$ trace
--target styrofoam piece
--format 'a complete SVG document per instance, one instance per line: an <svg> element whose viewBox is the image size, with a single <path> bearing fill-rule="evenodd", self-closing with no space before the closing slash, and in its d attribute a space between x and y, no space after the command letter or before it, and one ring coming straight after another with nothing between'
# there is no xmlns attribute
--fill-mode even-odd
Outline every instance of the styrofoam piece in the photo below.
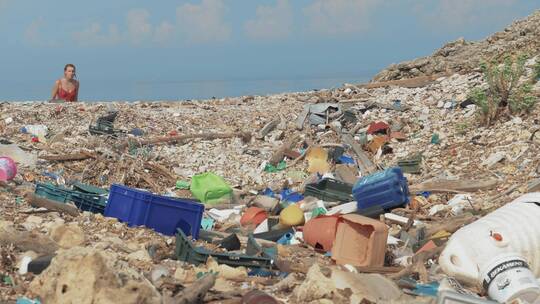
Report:
<svg viewBox="0 0 540 304"><path fill-rule="evenodd" d="M465 194L456 194L452 199L447 202L447 205L451 207L451 210L453 215L458 215L462 214L464 209L469 208L471 207L472 197L471 195Z"/></svg>
<svg viewBox="0 0 540 304"><path fill-rule="evenodd" d="M387 245L398 245L401 240L397 238L390 235L388 235L387 241Z"/></svg>
<svg viewBox="0 0 540 304"><path fill-rule="evenodd" d="M295 231L294 237L293 238L290 242L290 245L293 245L300 244L303 239L303 232L299 231Z"/></svg>
<svg viewBox="0 0 540 304"><path fill-rule="evenodd" d="M270 231L269 230L268 223L268 219L266 219L258 225L253 232L255 234L266 232Z"/></svg>
<svg viewBox="0 0 540 304"><path fill-rule="evenodd" d="M325 214L327 215L342 214L346 214L353 213L357 211L357 202L353 201L354 202L351 202L339 205L332 208Z"/></svg>
<svg viewBox="0 0 540 304"><path fill-rule="evenodd" d="M221 210L213 208L208 211L208 215L212 218L217 221L222 222L226 221L232 214L240 214L240 210L236 209L227 209Z"/></svg>
<svg viewBox="0 0 540 304"><path fill-rule="evenodd" d="M536 278L540 276L540 220L540 205L540 192L526 194L509 203L478 220L456 231L450 238L439 259L440 264L445 273L465 283L476 284L480 281L480 271L495 255L512 252L518 254L526 260Z"/></svg>

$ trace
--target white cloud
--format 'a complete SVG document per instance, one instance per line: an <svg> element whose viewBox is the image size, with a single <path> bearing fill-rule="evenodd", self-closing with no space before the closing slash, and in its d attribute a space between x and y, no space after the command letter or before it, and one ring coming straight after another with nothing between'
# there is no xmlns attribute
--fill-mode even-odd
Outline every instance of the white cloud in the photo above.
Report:
<svg viewBox="0 0 540 304"><path fill-rule="evenodd" d="M256 39L277 39L286 37L290 35L293 22L293 12L288 0L277 0L276 6L259 6L256 11L256 19L248 20L244 25L246 33L249 37Z"/></svg>
<svg viewBox="0 0 540 304"><path fill-rule="evenodd" d="M81 46L98 46L113 45L122 41L121 36L118 27L114 24L110 24L107 31L103 31L100 23L95 22L91 24L85 29L73 33L73 39Z"/></svg>
<svg viewBox="0 0 540 304"><path fill-rule="evenodd" d="M45 19L43 17L39 17L31 22L25 30L23 36L24 42L28 44L33 46L48 47L54 47L58 45L54 40L49 37L44 37L41 31L46 25Z"/></svg>
<svg viewBox="0 0 540 304"><path fill-rule="evenodd" d="M148 11L144 9L132 9L127 13L126 20L129 41L134 44L139 44L151 37L153 33L153 29L152 25L148 21L150 15Z"/></svg>
<svg viewBox="0 0 540 304"><path fill-rule="evenodd" d="M176 11L177 23L179 33L189 41L196 43L200 43L216 41L225 41L231 36L231 27L223 19L226 9L226 7L222 0L202 0L201 4L184 4L178 7Z"/></svg>
<svg viewBox="0 0 540 304"><path fill-rule="evenodd" d="M463 29L471 26L475 26L492 23L500 23L499 17L505 17L511 19L515 17L512 13L512 8L519 0L439 0L436 4L434 9L432 0L425 0L416 3L416 11L420 16L424 22L435 28Z"/></svg>
<svg viewBox="0 0 540 304"><path fill-rule="evenodd" d="M155 41L162 43L166 43L174 39L175 27L175 26L167 21L163 21L160 25L156 27L155 32Z"/></svg>
<svg viewBox="0 0 540 304"><path fill-rule="evenodd" d="M179 40L183 42L200 43L226 40L230 37L231 29L229 25L223 19L226 8L222 0L203 0L198 4L185 4L181 5L176 8L176 20L172 21L164 20L159 23L153 24L150 21L150 12L145 9L132 9L127 12L125 19L125 25L118 26L114 24L109 25L108 30L104 30L100 22L94 22L84 29L73 33L73 39L81 46L95 46L112 45L122 43L130 43L135 45L139 45L146 42L157 42L161 44L167 44Z"/></svg>
<svg viewBox="0 0 540 304"><path fill-rule="evenodd" d="M26 29L24 33L24 40L28 43L33 44L35 45L40 43L41 41L41 36L39 30L44 24L44 19L41 17L31 22L29 26ZM2 4L2 2L0 2L0 7Z"/></svg>
<svg viewBox="0 0 540 304"><path fill-rule="evenodd" d="M383 2L380 0L316 0L310 5L304 8L303 12L308 19L308 28L313 32L319 34L333 35L340 34L350 34L359 33L368 30L370 26L370 14L376 5Z"/></svg>

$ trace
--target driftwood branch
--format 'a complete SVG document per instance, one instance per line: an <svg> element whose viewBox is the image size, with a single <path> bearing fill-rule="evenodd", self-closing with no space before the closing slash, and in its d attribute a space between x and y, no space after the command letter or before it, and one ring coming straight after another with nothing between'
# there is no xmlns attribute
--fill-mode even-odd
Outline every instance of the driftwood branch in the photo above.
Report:
<svg viewBox="0 0 540 304"><path fill-rule="evenodd" d="M256 136L257 139L262 139L274 129L277 127L281 120L281 118L278 118L273 120L268 123L260 130Z"/></svg>
<svg viewBox="0 0 540 304"><path fill-rule="evenodd" d="M41 208L45 208L49 210L52 210L64 213L73 216L79 216L79 210L74 206L53 201L45 198L39 197L34 194L30 193L26 193L25 198L32 207Z"/></svg>
<svg viewBox="0 0 540 304"><path fill-rule="evenodd" d="M440 73L442 74L437 74L429 76L423 76L407 79L394 80L390 81L377 82L365 84L357 85L357 87L362 88L370 89L391 86L395 86L409 88L422 87L427 85L433 82L437 79L441 77L447 76L451 75L448 73Z"/></svg>
<svg viewBox="0 0 540 304"><path fill-rule="evenodd" d="M282 160L283 160L285 152L292 149L300 140L300 136L299 135L295 135L284 143L283 143L281 147L276 150L269 161L269 163L275 166L276 165Z"/></svg>
<svg viewBox="0 0 540 304"><path fill-rule="evenodd" d="M12 244L16 248L21 251L33 251L40 254L50 254L55 252L58 248L57 244L51 239L45 235L34 232L8 231L9 230L0 229L0 245L6 246Z"/></svg>
<svg viewBox="0 0 540 304"><path fill-rule="evenodd" d="M58 155L47 155L39 156L40 159L42 159L50 161L72 161L83 160L91 158L96 158L96 155L92 153L84 151L81 152L72 154Z"/></svg>
<svg viewBox="0 0 540 304"><path fill-rule="evenodd" d="M377 168L362 149L360 145L356 143L353 137L349 134L342 134L341 137L343 142L351 147L357 156L359 163L358 161L359 168L362 174L365 175L371 174L377 171Z"/></svg>
<svg viewBox="0 0 540 304"><path fill-rule="evenodd" d="M204 298L206 294L214 285L216 280L216 276L212 274L208 274L196 281L191 285L183 290L179 296L176 296L174 303L179 304L198 303L202 303Z"/></svg>
<svg viewBox="0 0 540 304"><path fill-rule="evenodd" d="M441 180L426 182L416 185L412 185L410 188L411 192L420 192L425 191L440 192L444 191L451 192L473 192L481 190L488 190L493 188L499 184L499 180L495 180Z"/></svg>
<svg viewBox="0 0 540 304"><path fill-rule="evenodd" d="M191 134L163 137L158 137L150 139L138 140L131 138L116 147L121 150L126 148L131 145L140 146L148 145L153 144L160 144L167 143L171 144L180 142L191 139L199 139L208 140L239 137L244 141L247 142L251 139L251 133L247 132L218 133L208 133Z"/></svg>

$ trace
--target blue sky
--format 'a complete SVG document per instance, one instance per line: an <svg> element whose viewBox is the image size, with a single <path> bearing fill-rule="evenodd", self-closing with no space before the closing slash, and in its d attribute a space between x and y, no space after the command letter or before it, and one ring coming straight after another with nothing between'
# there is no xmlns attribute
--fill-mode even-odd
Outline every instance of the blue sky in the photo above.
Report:
<svg viewBox="0 0 540 304"><path fill-rule="evenodd" d="M120 82L166 82L214 80L333 78L347 78L356 79L371 75L389 64L430 54L444 43L461 37L476 40L502 29L516 18L524 17L540 7L538 0L285 0L252 1L244 0L141 1L137 0L91 1L76 1L0 0L0 67L0 98L34 98L39 93L12 92L13 88L21 88L22 84L31 82L35 91L50 86L55 79L61 76L63 65L69 62L76 64L81 82L94 84L96 91L101 86L109 88Z"/></svg>

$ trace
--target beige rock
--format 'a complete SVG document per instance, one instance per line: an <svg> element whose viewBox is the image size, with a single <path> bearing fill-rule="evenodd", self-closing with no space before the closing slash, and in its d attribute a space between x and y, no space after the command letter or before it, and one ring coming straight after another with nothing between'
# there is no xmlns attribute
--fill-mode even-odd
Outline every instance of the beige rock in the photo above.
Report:
<svg viewBox="0 0 540 304"><path fill-rule="evenodd" d="M385 303L399 299L403 294L396 284L392 281L378 274L370 274L352 273L334 269L332 272L331 279L339 289L343 289L350 288L353 294L350 298L350 303L361 303L364 299L370 302L379 303Z"/></svg>
<svg viewBox="0 0 540 304"><path fill-rule="evenodd" d="M84 233L80 227L76 223L72 223L68 225L59 223L54 225L51 229L49 234L52 239L62 248L70 248L78 246L85 242L85 237Z"/></svg>
<svg viewBox="0 0 540 304"><path fill-rule="evenodd" d="M308 302L325 298L328 299L332 299L337 290L334 282L330 279L323 275L318 264L314 264L308 271L306 278L303 283L299 286L294 289L293 293L293 297L299 302Z"/></svg>
<svg viewBox="0 0 540 304"><path fill-rule="evenodd" d="M144 261L148 262L152 261L152 260L147 250L138 250L138 251L131 253L126 257L130 260Z"/></svg>
<svg viewBox="0 0 540 304"><path fill-rule="evenodd" d="M69 304L75 303L86 304L113 304L117 303L136 304L142 303L155 304L161 303L161 296L149 282L141 275L118 260L114 254L89 248L75 247L68 250L61 250L53 260L48 268L31 282L29 290L41 298L44 303Z"/></svg>
<svg viewBox="0 0 540 304"><path fill-rule="evenodd" d="M196 276L196 272L194 268L190 268L186 269L181 267L177 267L173 276L177 280L184 283L196 281L197 277Z"/></svg>
<svg viewBox="0 0 540 304"><path fill-rule="evenodd" d="M21 224L25 229L29 231L39 227L43 222L43 219L40 217L32 215L30 215L25 221L25 222Z"/></svg>
<svg viewBox="0 0 540 304"><path fill-rule="evenodd" d="M13 224L13 222L9 221L0 221L0 230L8 232L13 230L14 229Z"/></svg>
<svg viewBox="0 0 540 304"><path fill-rule="evenodd" d="M245 267L236 267L236 268L223 264L218 264L214 259L210 257L207 261L206 266L207 271L212 271L218 273L218 278L229 279L241 279L247 277L247 271Z"/></svg>

